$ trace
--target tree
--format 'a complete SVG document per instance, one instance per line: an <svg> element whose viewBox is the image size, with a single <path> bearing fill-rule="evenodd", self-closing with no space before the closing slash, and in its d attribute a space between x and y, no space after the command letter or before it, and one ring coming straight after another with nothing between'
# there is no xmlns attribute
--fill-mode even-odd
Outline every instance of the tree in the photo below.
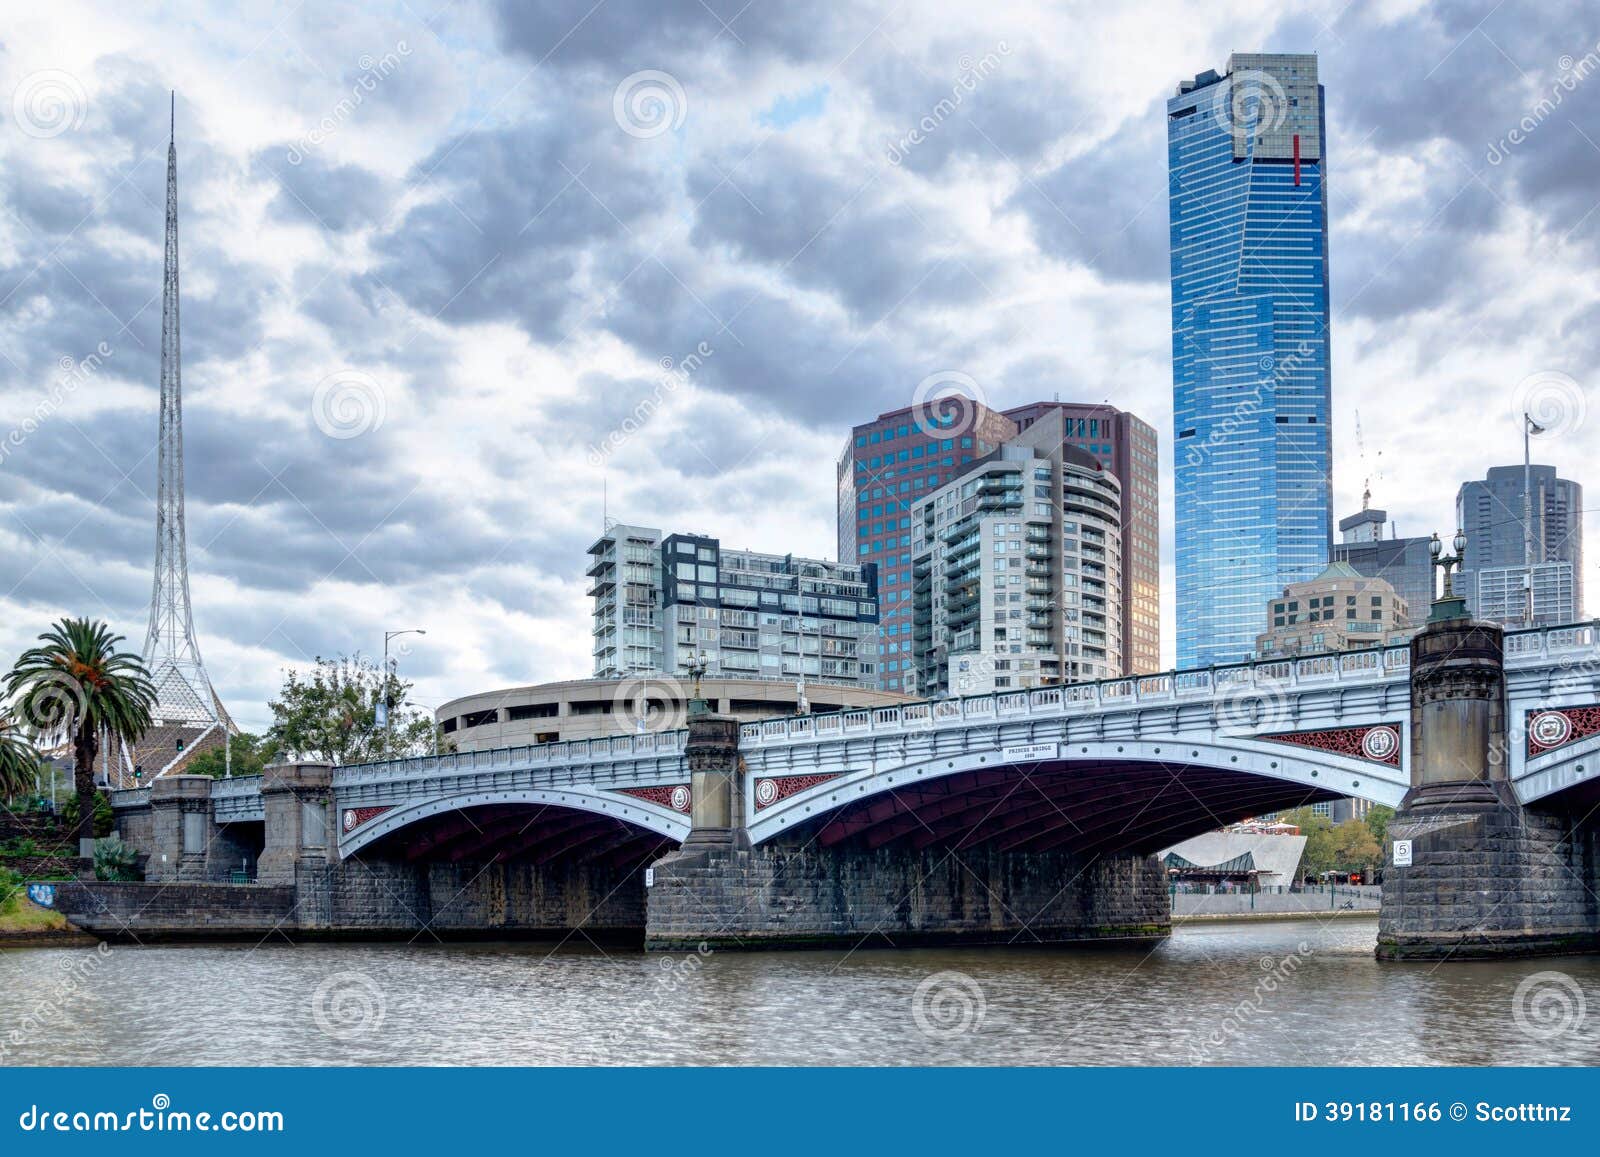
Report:
<svg viewBox="0 0 1600 1157"><path fill-rule="evenodd" d="M8 799L33 788L40 765L37 749L24 733L20 723L9 713L0 710L0 796Z"/></svg>
<svg viewBox="0 0 1600 1157"><path fill-rule="evenodd" d="M309 674L287 670L279 698L267 704L275 719L265 738L283 756L340 765L383 760L386 734L379 724L379 703L387 703L392 720L391 751L395 759L432 753L437 742L434 721L425 713L406 709L405 698L411 687L391 672L386 674L358 658L318 659Z"/></svg>
<svg viewBox="0 0 1600 1157"><path fill-rule="evenodd" d="M1345 871L1361 871L1364 879L1370 880L1372 867L1382 859L1382 848L1374 838L1371 830L1363 820L1349 819L1333 829L1333 840L1338 867Z"/></svg>
<svg viewBox="0 0 1600 1157"><path fill-rule="evenodd" d="M67 735L74 749L74 787L79 804L77 838L92 837L95 786L94 767L102 734L111 742L134 746L152 726L151 713L158 695L140 656L117 649L124 637L113 634L103 622L86 619L62 619L39 637L42 645L26 651L17 661L8 679L7 693L15 697L22 720L38 734Z"/></svg>
<svg viewBox="0 0 1600 1157"><path fill-rule="evenodd" d="M230 736L231 772L233 776L251 776L261 774L265 767L277 759L278 749L274 740L245 732L240 732ZM219 745L207 749L194 756L183 768L184 774L207 775L217 779L223 777L229 769L223 748Z"/></svg>
<svg viewBox="0 0 1600 1157"><path fill-rule="evenodd" d="M1380 850L1386 845L1388 826L1395 813L1395 809L1387 806L1374 804L1368 811L1365 817L1365 822Z"/></svg>
<svg viewBox="0 0 1600 1157"><path fill-rule="evenodd" d="M1336 867L1337 859L1331 821L1326 817L1315 813L1308 805L1283 813L1280 817L1282 821L1297 826L1306 840L1299 869L1300 875L1316 877Z"/></svg>

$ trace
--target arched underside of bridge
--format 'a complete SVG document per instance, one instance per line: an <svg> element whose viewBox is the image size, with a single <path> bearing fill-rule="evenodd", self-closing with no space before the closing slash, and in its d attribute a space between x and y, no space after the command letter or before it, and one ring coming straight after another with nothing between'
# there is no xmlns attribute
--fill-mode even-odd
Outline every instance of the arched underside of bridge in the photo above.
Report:
<svg viewBox="0 0 1600 1157"><path fill-rule="evenodd" d="M626 874L644 866L677 847L681 840L614 816L542 803L512 802L453 808L426 815L362 845L357 853L364 858L379 858L414 863L510 863L549 867L573 864L594 866Z"/></svg>
<svg viewBox="0 0 1600 1157"><path fill-rule="evenodd" d="M785 838L814 839L817 846L980 848L1020 852L1063 851L1086 854L1149 853L1244 818L1339 798L1339 793L1248 772L1159 762L1121 762L1093 767L1067 760L1028 765L982 768L924 780L909 780L786 829Z"/></svg>

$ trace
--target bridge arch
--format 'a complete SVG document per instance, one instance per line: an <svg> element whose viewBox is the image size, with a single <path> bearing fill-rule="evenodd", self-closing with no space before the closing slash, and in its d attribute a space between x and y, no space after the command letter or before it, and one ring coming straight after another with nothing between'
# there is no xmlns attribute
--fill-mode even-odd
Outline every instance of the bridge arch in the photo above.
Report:
<svg viewBox="0 0 1600 1157"><path fill-rule="evenodd" d="M1150 852L1247 816L1350 795L1398 807L1409 784L1403 767L1275 741L1239 737L1124 739L982 747L934 754L937 742L929 732L921 745L908 741L900 751L883 752L861 771L808 768L802 758L764 760L752 771L747 816L752 843L771 841L795 830L825 846L855 839L871 849L888 843L976 845L989 842L1025 851L1061 847L1090 852Z"/></svg>
<svg viewBox="0 0 1600 1157"><path fill-rule="evenodd" d="M415 835L408 849L414 857L439 846L445 832L452 841L466 837L466 847L481 846L485 853L506 854L537 837L550 841L553 849L571 851L586 839L604 843L611 833L613 844L657 848L663 843L680 843L689 835L689 817L671 808L618 792L579 786L556 788L467 791L444 794L386 808L340 806L338 852L342 860L377 845L407 849L407 834ZM478 828L482 838L473 842L469 831ZM453 829L440 821L457 820Z"/></svg>

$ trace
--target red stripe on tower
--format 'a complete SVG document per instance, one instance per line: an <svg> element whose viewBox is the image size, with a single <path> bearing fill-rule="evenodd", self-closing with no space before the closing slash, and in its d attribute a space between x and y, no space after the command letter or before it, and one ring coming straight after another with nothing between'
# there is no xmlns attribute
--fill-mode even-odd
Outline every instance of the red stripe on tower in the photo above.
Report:
<svg viewBox="0 0 1600 1157"><path fill-rule="evenodd" d="M1300 139L1299 134L1293 134L1293 141L1294 186L1299 187L1301 182L1300 177Z"/></svg>

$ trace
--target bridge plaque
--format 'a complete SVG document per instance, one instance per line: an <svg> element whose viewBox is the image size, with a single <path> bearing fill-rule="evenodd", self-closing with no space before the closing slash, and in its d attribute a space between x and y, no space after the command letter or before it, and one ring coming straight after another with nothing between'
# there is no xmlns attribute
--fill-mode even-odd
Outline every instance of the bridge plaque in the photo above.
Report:
<svg viewBox="0 0 1600 1157"><path fill-rule="evenodd" d="M1049 760L1059 758L1060 743L1036 743L1030 744L1006 746L1002 750L1002 756L1007 761L1025 762Z"/></svg>

